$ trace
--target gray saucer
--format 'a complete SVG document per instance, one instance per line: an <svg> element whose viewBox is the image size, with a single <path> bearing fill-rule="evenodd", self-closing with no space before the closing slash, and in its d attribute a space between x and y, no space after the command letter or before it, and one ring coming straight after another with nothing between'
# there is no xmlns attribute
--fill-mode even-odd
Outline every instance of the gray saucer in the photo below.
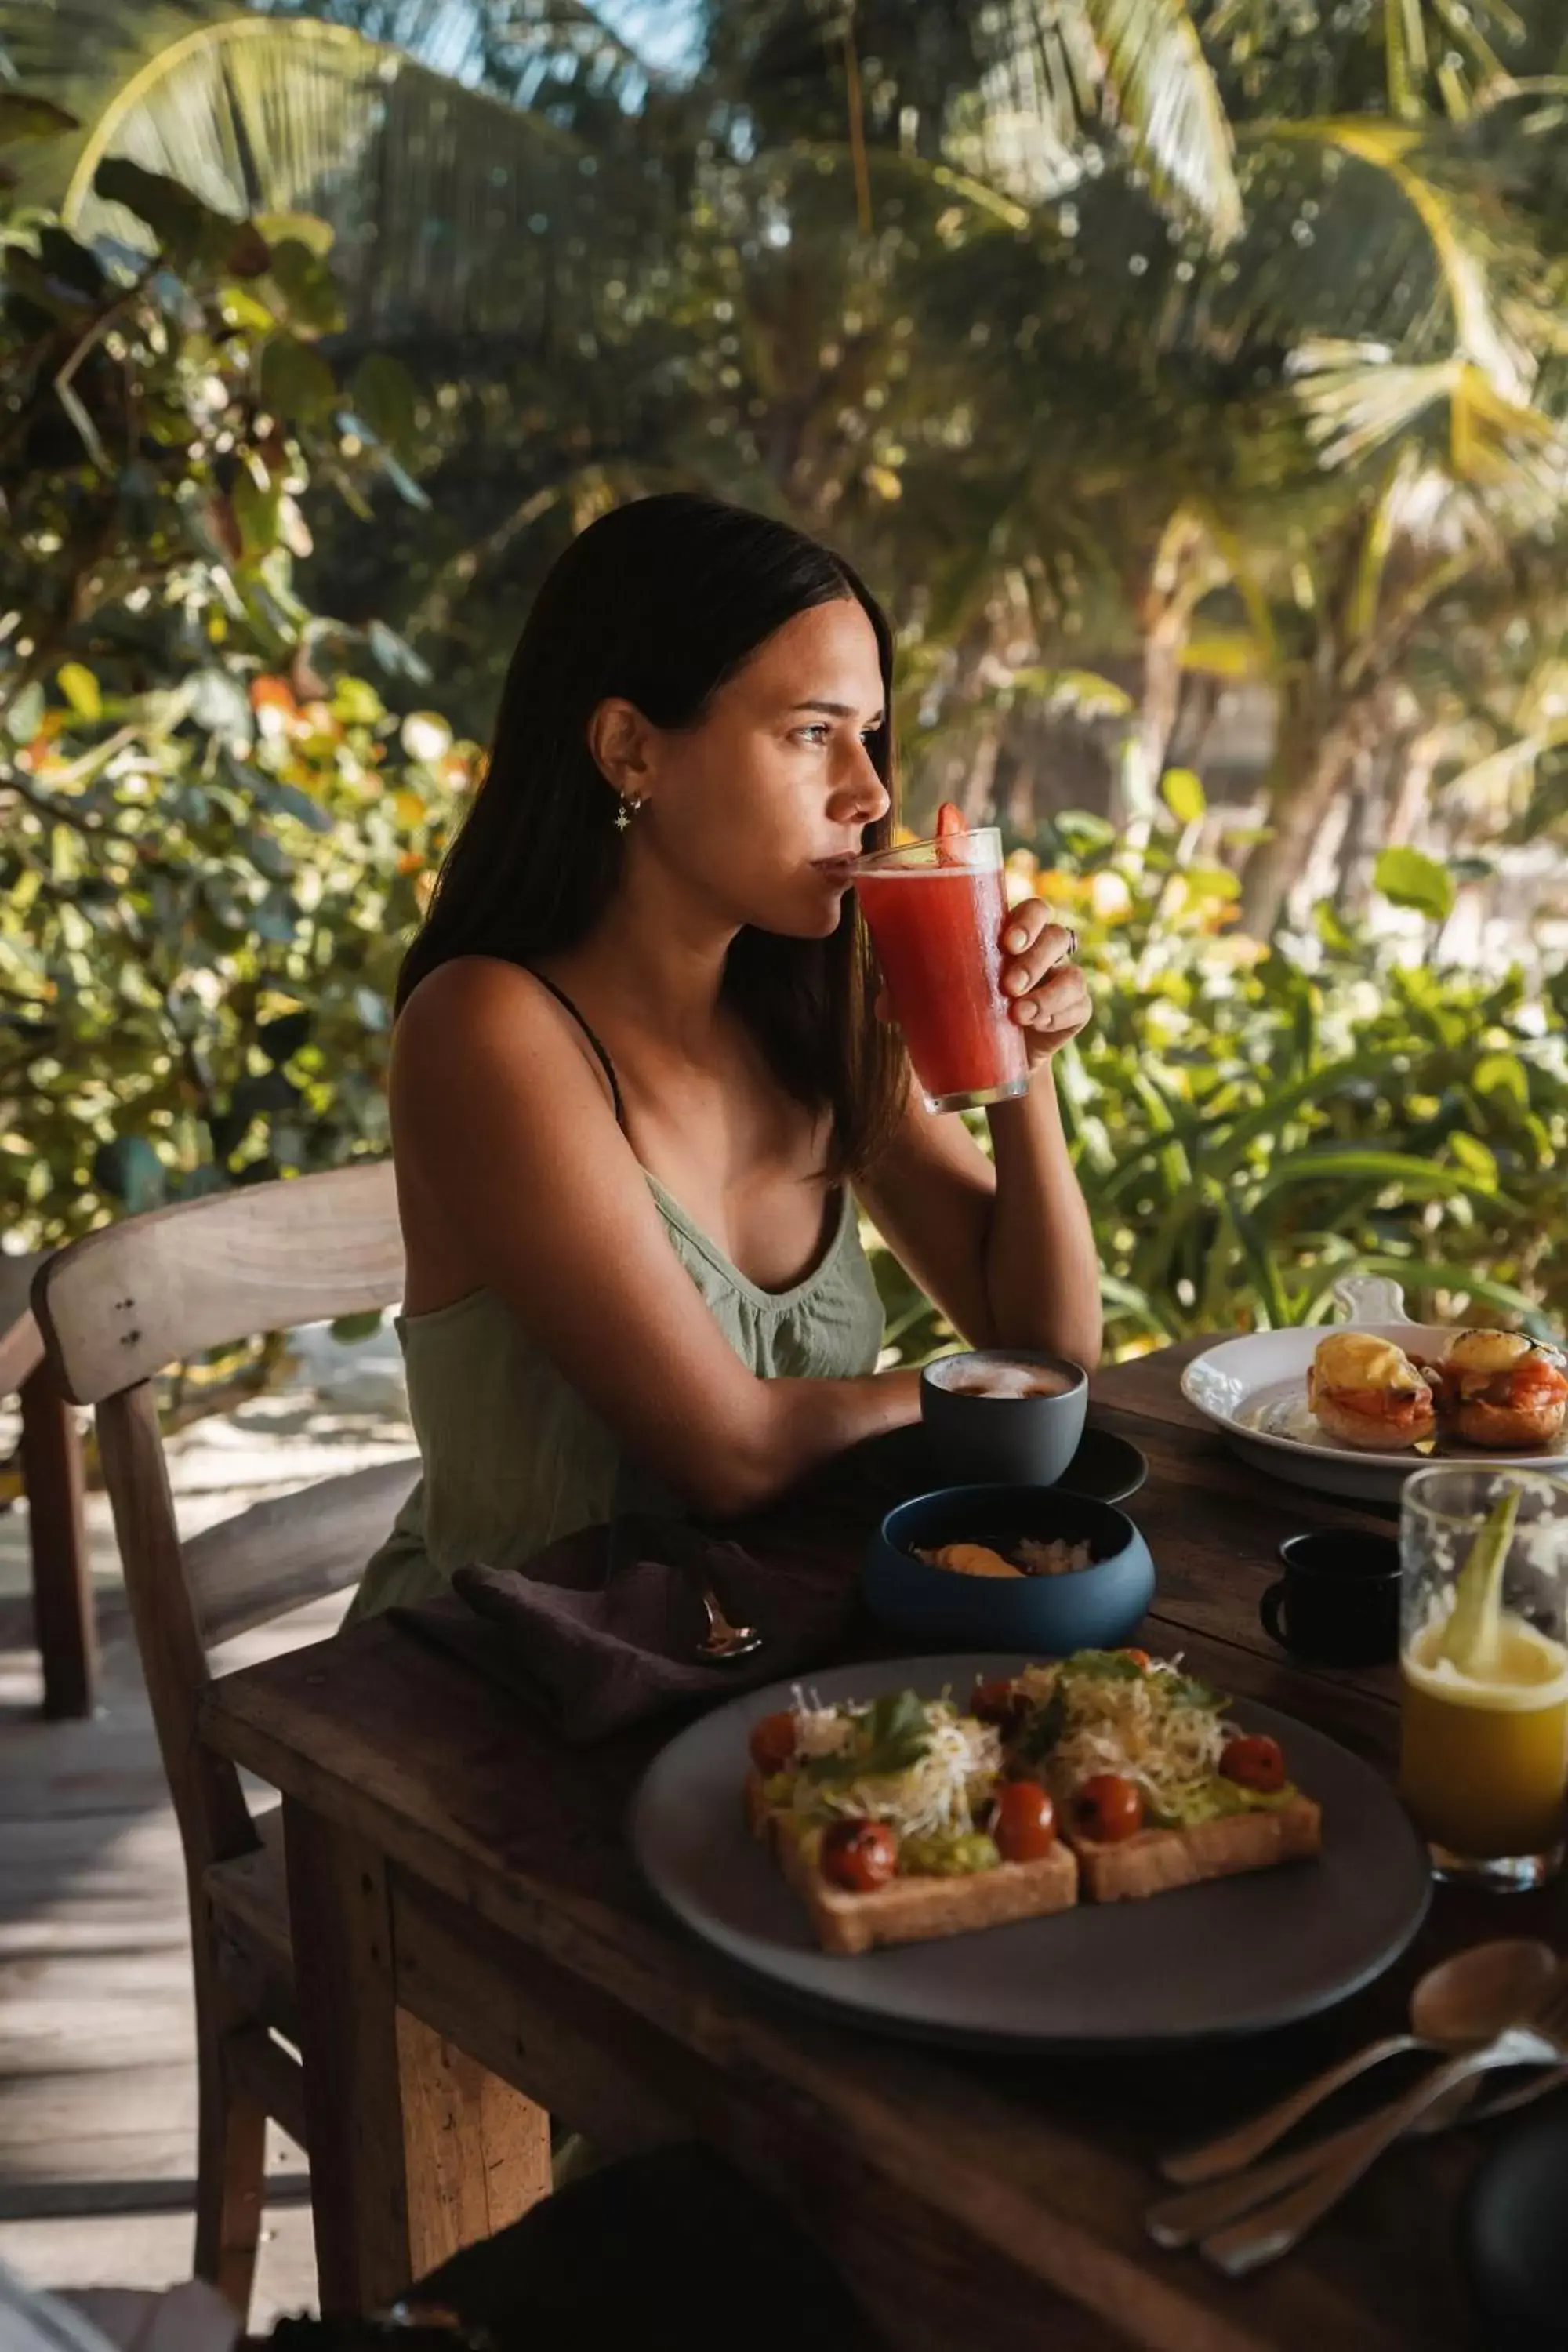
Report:
<svg viewBox="0 0 1568 2352"><path fill-rule="evenodd" d="M1074 1456L1058 1482L1058 1488L1110 1504L1119 1504L1140 1489L1148 1476L1148 1463L1139 1447L1121 1435L1091 1427L1085 1429Z"/></svg>
<svg viewBox="0 0 1568 2352"><path fill-rule="evenodd" d="M1280 1739L1293 1779L1324 1808L1324 1852L1321 1858L1126 1904L1098 1906L849 1959L824 1955L767 1852L748 1834L742 1799L750 1726L791 1701L783 1683L737 1700L680 1732L649 1767L634 1803L630 1832L640 1865L658 1895L701 1939L791 1999L870 2030L973 2047L1071 2051L1152 2049L1258 2032L1321 2011L1373 1980L1400 1955L1421 1925L1431 1895L1427 1859L1391 1787L1377 1772L1323 1735L1264 1706L1238 1703L1236 1720ZM822 1698L863 1697L905 1686L966 1698L974 1680L1018 1671L1025 1659L964 1655L884 1662L827 1671L810 1679Z"/></svg>

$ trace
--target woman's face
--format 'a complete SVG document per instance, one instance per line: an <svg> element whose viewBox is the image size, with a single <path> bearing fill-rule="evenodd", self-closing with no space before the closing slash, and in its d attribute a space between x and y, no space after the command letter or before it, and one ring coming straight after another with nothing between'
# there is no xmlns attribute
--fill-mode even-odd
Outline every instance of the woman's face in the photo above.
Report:
<svg viewBox="0 0 1568 2352"><path fill-rule="evenodd" d="M837 928L847 881L843 864L861 852L863 830L887 814L890 798L867 751L867 740L885 720L877 635L859 602L847 597L801 613L780 628L716 694L704 719L694 729L667 731L654 728L625 704L605 704L595 715L594 742L601 765L619 792L640 801L626 836L629 858L657 860L721 921L801 938L826 937Z"/></svg>

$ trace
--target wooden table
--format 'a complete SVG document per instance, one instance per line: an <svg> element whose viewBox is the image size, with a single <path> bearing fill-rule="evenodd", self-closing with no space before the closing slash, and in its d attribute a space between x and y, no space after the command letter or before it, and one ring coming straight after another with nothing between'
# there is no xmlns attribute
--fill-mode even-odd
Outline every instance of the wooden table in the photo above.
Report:
<svg viewBox="0 0 1568 2352"><path fill-rule="evenodd" d="M1141 2228L1153 2152L1221 2126L1397 2017L1418 1969L1477 1933L1547 1933L1568 1946L1568 1887L1489 1904L1441 1892L1416 1948L1382 1985L1323 2019L1228 2051L1138 2062L978 2059L858 2036L782 2008L667 1922L642 1887L622 1833L626 1803L657 1735L569 1753L508 1698L388 1626L376 1625L216 1683L205 1708L205 1738L284 1791L323 2307L375 2305L449 2250L520 2210L545 2184L542 2107L617 2152L696 2133L725 2152L804 2218L900 2350L1139 2345L1187 2352L1478 2345L1446 2227L1482 2135L1458 2135L1396 2151L1296 2256L1237 2284L1151 2245ZM1106 1372L1096 1382L1095 1419L1143 1446L1152 1475L1133 1507L1160 1569L1152 1635L1227 1688L1291 1710L1384 1765L1394 1753L1394 1672L1311 1673L1284 1660L1258 1628L1255 1606L1282 1537L1309 1523L1368 1524L1369 1514L1298 1495L1234 1461L1180 1399L1176 1378L1187 1348ZM1159 1935L1156 1903L1129 1930Z"/></svg>
<svg viewBox="0 0 1568 2352"><path fill-rule="evenodd" d="M28 1504L35 1631L44 1674L44 1714L50 1717L87 1717L93 1710L97 1672L96 1631L85 1530L82 1449L74 1410L66 1401L45 1358L42 1336L28 1300L30 1281L44 1257L0 1252L0 1398L20 1393L22 1475Z"/></svg>

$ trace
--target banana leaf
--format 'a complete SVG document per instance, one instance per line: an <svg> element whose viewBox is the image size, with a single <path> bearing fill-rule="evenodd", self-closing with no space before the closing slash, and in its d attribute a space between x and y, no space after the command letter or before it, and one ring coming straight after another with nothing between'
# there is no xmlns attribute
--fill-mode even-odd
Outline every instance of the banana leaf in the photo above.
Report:
<svg viewBox="0 0 1568 2352"><path fill-rule="evenodd" d="M1256 1196L1260 1202L1289 1189L1329 1182L1363 1183L1382 1188L1394 1184L1416 1196L1437 1200L1478 1199L1507 1214L1521 1217L1524 1213L1521 1205L1479 1178L1397 1151L1352 1149L1301 1151L1277 1162L1259 1181Z"/></svg>

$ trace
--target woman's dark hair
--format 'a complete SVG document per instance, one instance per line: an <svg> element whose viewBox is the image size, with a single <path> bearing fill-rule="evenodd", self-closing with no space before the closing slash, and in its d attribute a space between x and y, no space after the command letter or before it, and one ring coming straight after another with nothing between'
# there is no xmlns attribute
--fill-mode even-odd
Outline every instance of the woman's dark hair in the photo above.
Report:
<svg viewBox="0 0 1568 2352"><path fill-rule="evenodd" d="M401 967L398 1008L426 974L455 956L481 954L525 965L574 946L592 928L616 887L622 851L615 793L588 749L589 720L605 698L624 698L665 730L698 725L716 690L781 626L805 609L853 596L875 629L883 681L884 724L867 741L877 773L892 785L892 636L886 614L847 563L790 525L700 495L669 492L622 506L592 523L558 558L540 589L507 674L485 777L439 871L427 915ZM790 1095L830 1118L829 1171L837 1176L865 1171L890 1134L902 1108L907 1076L901 1045L873 1013L874 973L867 935L850 893L837 930L824 940L802 940L747 929L733 942L724 990ZM888 818L868 830L868 847L883 846L891 828Z"/></svg>

